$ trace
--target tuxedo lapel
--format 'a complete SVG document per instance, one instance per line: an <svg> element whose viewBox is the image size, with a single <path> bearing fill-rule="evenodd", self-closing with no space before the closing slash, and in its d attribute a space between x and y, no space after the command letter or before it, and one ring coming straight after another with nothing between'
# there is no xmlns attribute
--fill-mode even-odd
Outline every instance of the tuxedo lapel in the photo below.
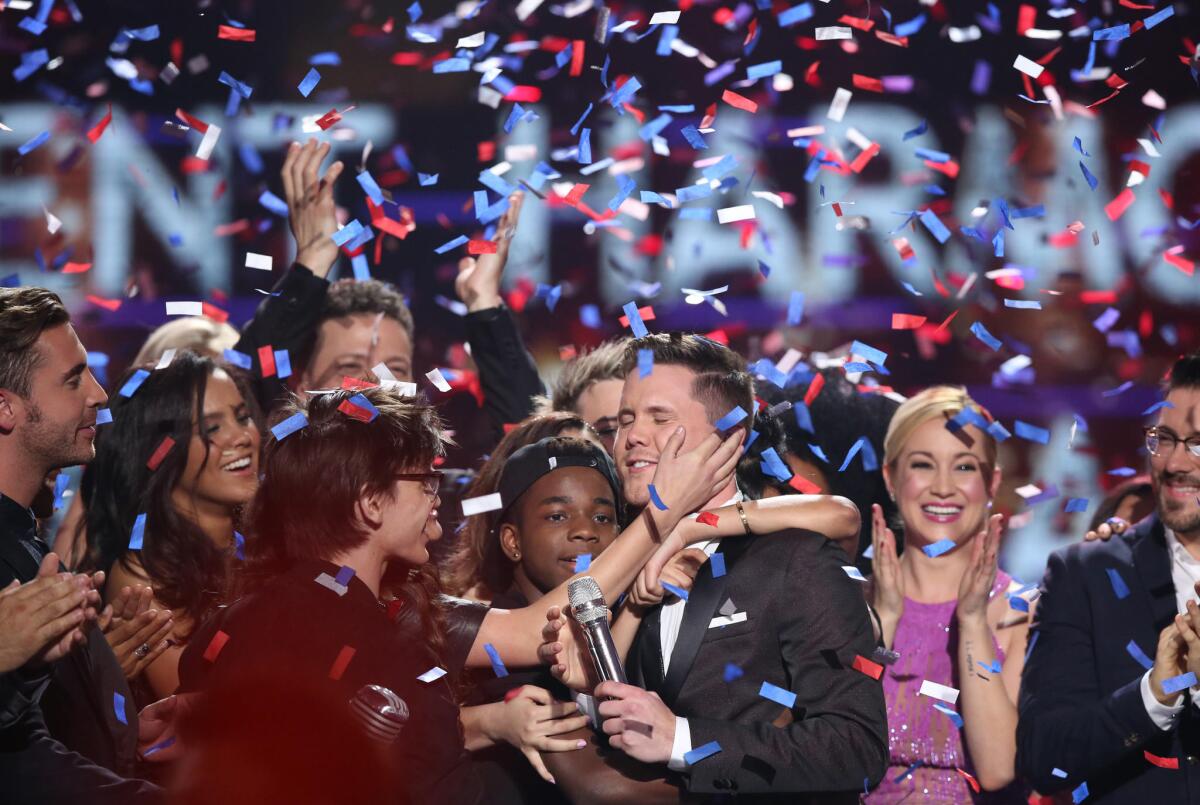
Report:
<svg viewBox="0 0 1200 805"><path fill-rule="evenodd" d="M663 684L663 666L661 650L661 621L662 605L657 605L646 615L636 642L638 649L636 664L641 677L642 687L650 691L660 691Z"/></svg>
<svg viewBox="0 0 1200 805"><path fill-rule="evenodd" d="M726 573L718 578L713 578L711 561L705 563L701 568L694 583L685 608L679 631L661 693L664 702L671 707L681 690L707 632L711 621L725 597L726 588L736 560L750 540L745 537L722 542L719 551L724 555Z"/></svg>
<svg viewBox="0 0 1200 805"><path fill-rule="evenodd" d="M1155 629L1160 631L1168 625L1177 611L1176 593L1171 572L1171 559L1166 543L1164 528L1157 516L1153 516L1142 524L1131 548L1135 570L1146 594Z"/></svg>

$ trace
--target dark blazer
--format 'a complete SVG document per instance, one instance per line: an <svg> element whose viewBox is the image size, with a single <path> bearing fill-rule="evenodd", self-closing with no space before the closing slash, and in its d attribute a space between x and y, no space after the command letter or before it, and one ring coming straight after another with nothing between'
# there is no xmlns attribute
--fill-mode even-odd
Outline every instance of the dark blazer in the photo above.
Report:
<svg viewBox="0 0 1200 805"><path fill-rule="evenodd" d="M137 711L120 667L101 631L90 629L87 642L45 671L22 669L7 675L6 687L17 689L23 702L19 710L10 712L0 736L0 799L7 803L162 802L161 790L148 783L118 776L131 773L136 759ZM38 563L13 535L0 530L0 588L19 578L23 583L37 576ZM126 725L116 720L114 692L124 696ZM4 499L0 504L11 507L13 502Z"/></svg>
<svg viewBox="0 0 1200 805"><path fill-rule="evenodd" d="M1087 782L1090 802L1188 802L1200 799L1200 720L1194 704L1187 700L1174 730L1160 731L1147 714L1140 693L1140 680L1147 669L1130 654L1131 640L1152 662L1161 630L1171 622L1177 606L1163 527L1154 515L1123 536L1105 542L1077 543L1050 556L1038 601L1020 690L1017 761L1018 772L1042 793L1074 789ZM1147 761L1143 752L1179 761L1179 770L1162 769ZM1115 571L1129 593L1119 598L1109 571ZM1067 773L1065 778L1052 774L1056 768Z"/></svg>
<svg viewBox="0 0 1200 805"><path fill-rule="evenodd" d="M524 345L518 324L511 310L502 305L498 307L468 313L465 319L467 338L473 360L478 368L484 402L496 442L504 436L504 424L516 424L533 412L532 397L545 393L536 365Z"/></svg>
<svg viewBox="0 0 1200 805"><path fill-rule="evenodd" d="M722 751L694 764L684 776L687 790L696 794L787 794L786 801L797 802L797 792L813 798L841 791L847 801L857 802L856 792L879 781L886 769L889 748L882 683L852 668L856 654L869 659L876 645L862 590L841 568L850 562L839 548L815 531L790 530L768 535L723 540L719 551L724 555L726 574L714 579L712 560L702 566L690 594L668 672L663 679L660 644L661 606L644 620L627 663L631 682L658 693L676 715L688 718L693 749L717 740ZM797 695L790 709L759 694L764 681ZM710 628L711 619L735 611L748 617L740 622Z"/></svg>

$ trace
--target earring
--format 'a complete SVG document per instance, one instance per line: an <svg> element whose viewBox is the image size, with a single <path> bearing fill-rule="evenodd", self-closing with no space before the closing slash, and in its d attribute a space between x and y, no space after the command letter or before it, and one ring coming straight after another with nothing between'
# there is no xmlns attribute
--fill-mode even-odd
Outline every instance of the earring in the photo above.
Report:
<svg viewBox="0 0 1200 805"><path fill-rule="evenodd" d="M513 556L514 561L519 560L521 555L519 551L514 551Z"/></svg>

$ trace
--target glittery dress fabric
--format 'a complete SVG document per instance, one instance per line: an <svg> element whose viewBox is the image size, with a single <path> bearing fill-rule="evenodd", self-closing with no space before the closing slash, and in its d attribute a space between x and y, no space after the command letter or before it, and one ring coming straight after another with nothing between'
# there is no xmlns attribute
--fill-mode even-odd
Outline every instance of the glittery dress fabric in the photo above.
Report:
<svg viewBox="0 0 1200 805"><path fill-rule="evenodd" d="M998 803L1023 801L1015 791L1009 796L1007 790L981 796L974 794L966 780L956 769L975 773L964 749L962 733L948 716L933 707L940 701L918 694L923 681L927 680L958 689L956 600L932 604L918 602L906 597L903 613L898 623L893 648L899 655L897 661L885 669L883 680L887 707L890 755L889 767L882 782L864 800L871 805L894 803ZM1006 590L1012 578L999 570L992 593L993 598ZM993 648L997 660L1003 663L1004 653L993 635Z"/></svg>

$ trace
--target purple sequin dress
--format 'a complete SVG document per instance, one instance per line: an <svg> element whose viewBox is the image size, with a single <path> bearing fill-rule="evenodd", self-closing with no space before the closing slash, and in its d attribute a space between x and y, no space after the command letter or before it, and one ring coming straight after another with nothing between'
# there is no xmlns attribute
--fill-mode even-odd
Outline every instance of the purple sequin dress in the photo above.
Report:
<svg viewBox="0 0 1200 805"><path fill-rule="evenodd" d="M919 694L922 682L928 680L959 689L957 669L957 630L955 618L956 600L935 604L919 603L906 597L903 613L898 623L893 648L900 658L885 670L883 680L887 709L890 751L889 767L882 782L864 801L873 805L888 803L969 803L981 801L957 769L974 772L964 752L962 733L948 716L933 707L940 701ZM1007 589L1012 578L999 570L993 590L993 597ZM1006 796L1007 791L986 796L986 802L1023 801L1020 797ZM995 658L1003 664L1004 654L993 636Z"/></svg>

